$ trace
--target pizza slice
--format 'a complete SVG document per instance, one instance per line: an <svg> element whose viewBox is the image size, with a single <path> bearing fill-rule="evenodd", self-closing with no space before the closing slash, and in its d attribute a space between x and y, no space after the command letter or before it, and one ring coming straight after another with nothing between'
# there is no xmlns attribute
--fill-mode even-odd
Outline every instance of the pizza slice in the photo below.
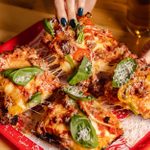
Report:
<svg viewBox="0 0 150 150"><path fill-rule="evenodd" d="M114 82L112 83L114 77L114 72L121 60L130 60L126 63L130 65L129 68L125 68L126 72L132 72L132 63L129 62L140 61L136 55L131 53L127 47L123 44L118 42L112 35L110 31L94 25L89 14L82 17L78 17L78 22L75 30L68 26L64 28L60 25L56 19L53 19L48 22L51 24L51 29L53 32L53 34L47 30L46 31L42 41L47 45L48 49L49 47L50 52L55 53L62 58L64 62L68 63L68 67L70 65L70 70L73 70L75 68L76 73L78 67L82 62L85 56L91 63L92 67L91 72L91 76L83 83L82 81L78 82L82 86L86 87L89 92L96 97L101 97L102 100L104 100L110 104L116 105L120 105L126 108L128 108L124 106L127 102L123 103L123 100L118 96L118 90L121 91L119 86ZM143 110L149 112L149 104L146 106L142 106L147 110ZM118 75L118 79L121 80L122 75L120 73L120 78ZM125 73L129 79L130 75L127 73ZM69 82L72 84L77 84L77 82ZM78 77L78 80L83 77L80 76L75 76ZM133 99L131 102L131 103L135 103Z"/></svg>
<svg viewBox="0 0 150 150"><path fill-rule="evenodd" d="M6 53L0 55L0 67L1 65L0 72L0 82L1 104L1 116L3 119L4 111L8 117L12 117L20 114L28 109L30 109L35 106L41 103L51 95L55 89L56 89L61 86L60 85L59 79L52 74L48 69L48 67L47 62L46 62L38 56L35 49L27 47L16 48L13 52Z"/></svg>
<svg viewBox="0 0 150 150"><path fill-rule="evenodd" d="M110 144L117 138L122 135L123 132L121 128L118 120L114 114L110 111L106 109L96 100L91 100L86 101L85 98L81 97L82 100L76 100L69 97L72 95L65 95L61 92L58 97L55 95L53 101L51 97L50 100L51 103L48 106L44 116L42 120L38 123L36 130L37 132L37 136L51 143L51 142L56 144L56 146L61 148L62 149L84 150L87 149L98 150L104 148L105 148Z"/></svg>
<svg viewBox="0 0 150 150"><path fill-rule="evenodd" d="M61 69L66 73L66 76L73 74L81 63L81 62L85 56L91 63L92 65L92 76L89 81L90 86L89 89L96 97L104 96L103 88L104 84L106 84L112 80L114 70L118 62L119 62L123 59L128 57L133 58L137 58L137 56L131 53L125 44L120 43L115 39L110 31L101 27L95 25L92 21L91 14L86 14L85 16L76 18L78 19L77 26L73 30L71 26L62 27L56 18L49 19L45 19L44 24L45 28L45 32L42 38L42 43L47 46L50 55L55 55L57 58L57 64L59 64Z"/></svg>
<svg viewBox="0 0 150 150"><path fill-rule="evenodd" d="M127 109L131 110L134 114L138 115L139 114L146 119L150 118L150 66L142 63L141 61L138 61L137 68L131 78L125 83L121 86L119 87L118 94L118 98L120 101L122 106Z"/></svg>

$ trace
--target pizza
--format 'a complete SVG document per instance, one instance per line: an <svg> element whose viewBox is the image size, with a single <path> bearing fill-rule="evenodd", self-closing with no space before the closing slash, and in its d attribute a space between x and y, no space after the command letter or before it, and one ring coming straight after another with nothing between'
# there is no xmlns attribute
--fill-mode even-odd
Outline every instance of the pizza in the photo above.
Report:
<svg viewBox="0 0 150 150"><path fill-rule="evenodd" d="M100 98L110 104L114 105L118 105L130 110L136 114L141 114L145 118L150 118L149 113L149 107L150 103L149 98L149 85L148 80L150 71L149 70L149 65L143 60L138 58L138 56L130 51L125 44L120 43L114 38L109 30L101 28L95 25L91 20L90 14L85 15L87 16L82 17L78 17L78 21L77 25L75 29L73 29L69 26L62 28L58 21L54 17L50 22L52 28L53 26L53 35L48 34L52 32L46 32L43 38L43 42L49 49L50 53L57 53L64 62L70 64L70 69L66 70L68 73L79 65L81 61L84 57L88 58L91 63L92 67L91 76L86 80L79 83L81 86L85 87L84 90L88 91L97 98ZM143 94L146 98L146 101L142 96L141 99L131 96L129 103L126 99L122 98L126 89L128 87L131 80L133 82L131 86L137 84L141 87L143 88ZM119 80L119 76L127 79L128 80L119 86L115 86L114 82L116 75ZM142 86L139 85L140 80L139 75L143 73L148 74L144 76L140 79L143 80ZM115 72L117 70L119 65L123 68L117 76ZM142 105L140 106L136 106L137 112L132 108L128 105ZM138 90L134 89L134 95L138 94ZM143 72L144 65L146 69ZM120 65L124 61L124 65Z"/></svg>
<svg viewBox="0 0 150 150"><path fill-rule="evenodd" d="M129 81L120 87L118 93L118 99L121 101L124 108L131 110L133 113L137 115L140 114L146 119L150 118L150 68L148 65L142 64L139 61L138 66L135 72L132 76Z"/></svg>
<svg viewBox="0 0 150 150"><path fill-rule="evenodd" d="M123 132L121 128L120 124L117 118L112 112L107 110L104 106L95 100L88 101L80 100L75 101L67 95L62 93L61 92L62 96L58 96L54 95L53 101L49 104L47 109L43 118L38 124L36 130L36 132L37 136L49 142L49 141L53 143L58 147L62 149L70 149L77 150L75 149L81 150L90 149L97 150L101 149L106 148L108 144L112 143L115 139L121 136Z"/></svg>
<svg viewBox="0 0 150 150"><path fill-rule="evenodd" d="M33 109L38 112L38 106L45 107L42 111L42 117L36 123L34 127L34 134L48 142L53 143L61 149L77 149L81 150L90 149L96 150L105 148L123 134L120 121L113 113L112 107L120 106L125 109L130 110L136 115L140 115L145 118L150 118L150 66L144 60L140 59L128 49L126 45L117 41L109 30L97 26L92 22L90 13L78 18L75 29L69 26L62 27L56 18L44 19L43 24L44 28L40 37L40 47L22 46L16 49L12 52L5 53L0 55L0 85L1 99L0 110L1 124L5 120L4 113L9 118L17 116L21 117L27 110ZM36 119L31 114L31 122Z"/></svg>
<svg viewBox="0 0 150 150"><path fill-rule="evenodd" d="M1 120L5 115L9 118L20 114L42 102L51 95L53 91L59 87L60 87L60 83L58 79L51 73L48 70L47 64L44 60L39 57L35 49L27 47L22 47L20 48L16 48L13 52L9 52L5 54L1 54L0 57L0 67L1 65L0 72L0 83L1 103Z"/></svg>

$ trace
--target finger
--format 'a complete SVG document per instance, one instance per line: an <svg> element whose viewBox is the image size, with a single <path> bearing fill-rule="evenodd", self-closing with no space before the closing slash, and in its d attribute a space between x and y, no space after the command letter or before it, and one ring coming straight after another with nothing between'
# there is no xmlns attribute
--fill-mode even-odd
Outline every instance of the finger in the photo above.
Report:
<svg viewBox="0 0 150 150"><path fill-rule="evenodd" d="M78 9L77 14L78 16L82 16L83 15L83 11L85 6L85 0L78 0L77 5L78 8L76 9Z"/></svg>
<svg viewBox="0 0 150 150"><path fill-rule="evenodd" d="M54 4L55 2L55 4L57 15L57 16L59 20L62 25L62 26L66 26L67 24L67 16L65 8L65 4L64 0L55 0Z"/></svg>
<svg viewBox="0 0 150 150"><path fill-rule="evenodd" d="M84 11L84 13L91 12L95 5L97 0L86 0Z"/></svg>
<svg viewBox="0 0 150 150"><path fill-rule="evenodd" d="M71 27L74 28L75 28L76 24L75 19L76 21L76 17L75 6L75 0L66 0L67 14L68 18L70 22Z"/></svg>
<svg viewBox="0 0 150 150"><path fill-rule="evenodd" d="M147 54L144 54L143 58L146 60L147 64L150 64L150 48L148 52L145 53Z"/></svg>

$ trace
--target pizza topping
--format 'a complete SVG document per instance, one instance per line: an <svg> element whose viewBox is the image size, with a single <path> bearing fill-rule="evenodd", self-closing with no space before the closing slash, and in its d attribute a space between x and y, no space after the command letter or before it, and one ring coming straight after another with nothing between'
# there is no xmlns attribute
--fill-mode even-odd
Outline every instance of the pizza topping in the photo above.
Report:
<svg viewBox="0 0 150 150"><path fill-rule="evenodd" d="M7 78L8 76L9 78L9 74L10 74L16 70L17 69L8 69L4 71L3 70L2 75Z"/></svg>
<svg viewBox="0 0 150 150"><path fill-rule="evenodd" d="M73 60L71 56L69 54L65 56L65 60L69 63L72 69L74 69L75 65Z"/></svg>
<svg viewBox="0 0 150 150"><path fill-rule="evenodd" d="M83 147L88 148L96 148L98 145L98 139L96 133L96 132L89 119L84 116L76 115L74 115L71 119L70 125L70 129L71 133L72 136L75 141L83 146Z"/></svg>
<svg viewBox="0 0 150 150"><path fill-rule="evenodd" d="M70 78L69 83L70 85L74 85L82 81L86 80L90 77L92 68L92 64L84 55L84 57L78 69L72 77Z"/></svg>
<svg viewBox="0 0 150 150"><path fill-rule="evenodd" d="M84 40L84 37L83 26L82 26L78 24L77 27L77 41L80 45Z"/></svg>
<svg viewBox="0 0 150 150"><path fill-rule="evenodd" d="M16 125L18 121L18 116L16 114L11 120L11 125Z"/></svg>
<svg viewBox="0 0 150 150"><path fill-rule="evenodd" d="M52 22L46 19L44 21L44 27L47 32L51 34L51 35L53 38L55 34L54 31L53 27Z"/></svg>
<svg viewBox="0 0 150 150"><path fill-rule="evenodd" d="M76 61L81 61L85 55L89 60L90 58L90 51L87 49L82 48L78 48L73 55L73 59Z"/></svg>
<svg viewBox="0 0 150 150"><path fill-rule="evenodd" d="M105 123L108 123L110 119L111 118L106 116L103 120Z"/></svg>
<svg viewBox="0 0 150 150"><path fill-rule="evenodd" d="M137 64L135 60L131 58L127 58L123 60L117 65L117 66L114 72L113 80L112 84L114 85L112 86L118 88L127 82L131 77L131 76L134 72L137 67Z"/></svg>
<svg viewBox="0 0 150 150"><path fill-rule="evenodd" d="M39 68L37 67L26 67L24 68L19 69L15 70L12 69L11 71L10 69L3 72L4 76L8 78L13 82L18 85L25 86L33 77L43 71Z"/></svg>
<svg viewBox="0 0 150 150"><path fill-rule="evenodd" d="M39 104L40 102L41 104L41 99L42 99L41 95L43 95L39 92L38 92L33 95L32 96L28 103L27 104L28 107L31 108Z"/></svg>
<svg viewBox="0 0 150 150"><path fill-rule="evenodd" d="M69 86L65 88L64 89L65 94L66 93L72 98L76 100L94 100L95 98L91 95L88 94L84 94L83 92L78 89L78 87L74 86Z"/></svg>
<svg viewBox="0 0 150 150"><path fill-rule="evenodd" d="M69 41L65 40L63 40L60 42L61 50L63 53L64 54L66 55L71 53L69 52L71 52L73 48L70 44Z"/></svg>

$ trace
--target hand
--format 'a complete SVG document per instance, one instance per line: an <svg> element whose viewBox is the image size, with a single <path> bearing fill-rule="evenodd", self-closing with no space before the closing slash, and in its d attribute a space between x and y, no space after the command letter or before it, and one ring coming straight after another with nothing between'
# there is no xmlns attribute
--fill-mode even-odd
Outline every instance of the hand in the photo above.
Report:
<svg viewBox="0 0 150 150"><path fill-rule="evenodd" d="M144 58L146 60L147 64L150 64L150 41L149 41L144 45L143 50L142 58Z"/></svg>
<svg viewBox="0 0 150 150"><path fill-rule="evenodd" d="M86 13L89 12L91 12L96 2L96 0L55 0L55 4L57 15L57 16L59 20L62 25L62 26L66 26L68 21L72 27L73 28L75 27L76 13L79 16L81 16Z"/></svg>
<svg viewBox="0 0 150 150"><path fill-rule="evenodd" d="M147 64L150 64L150 49L148 52L144 54L143 58L146 60Z"/></svg>

